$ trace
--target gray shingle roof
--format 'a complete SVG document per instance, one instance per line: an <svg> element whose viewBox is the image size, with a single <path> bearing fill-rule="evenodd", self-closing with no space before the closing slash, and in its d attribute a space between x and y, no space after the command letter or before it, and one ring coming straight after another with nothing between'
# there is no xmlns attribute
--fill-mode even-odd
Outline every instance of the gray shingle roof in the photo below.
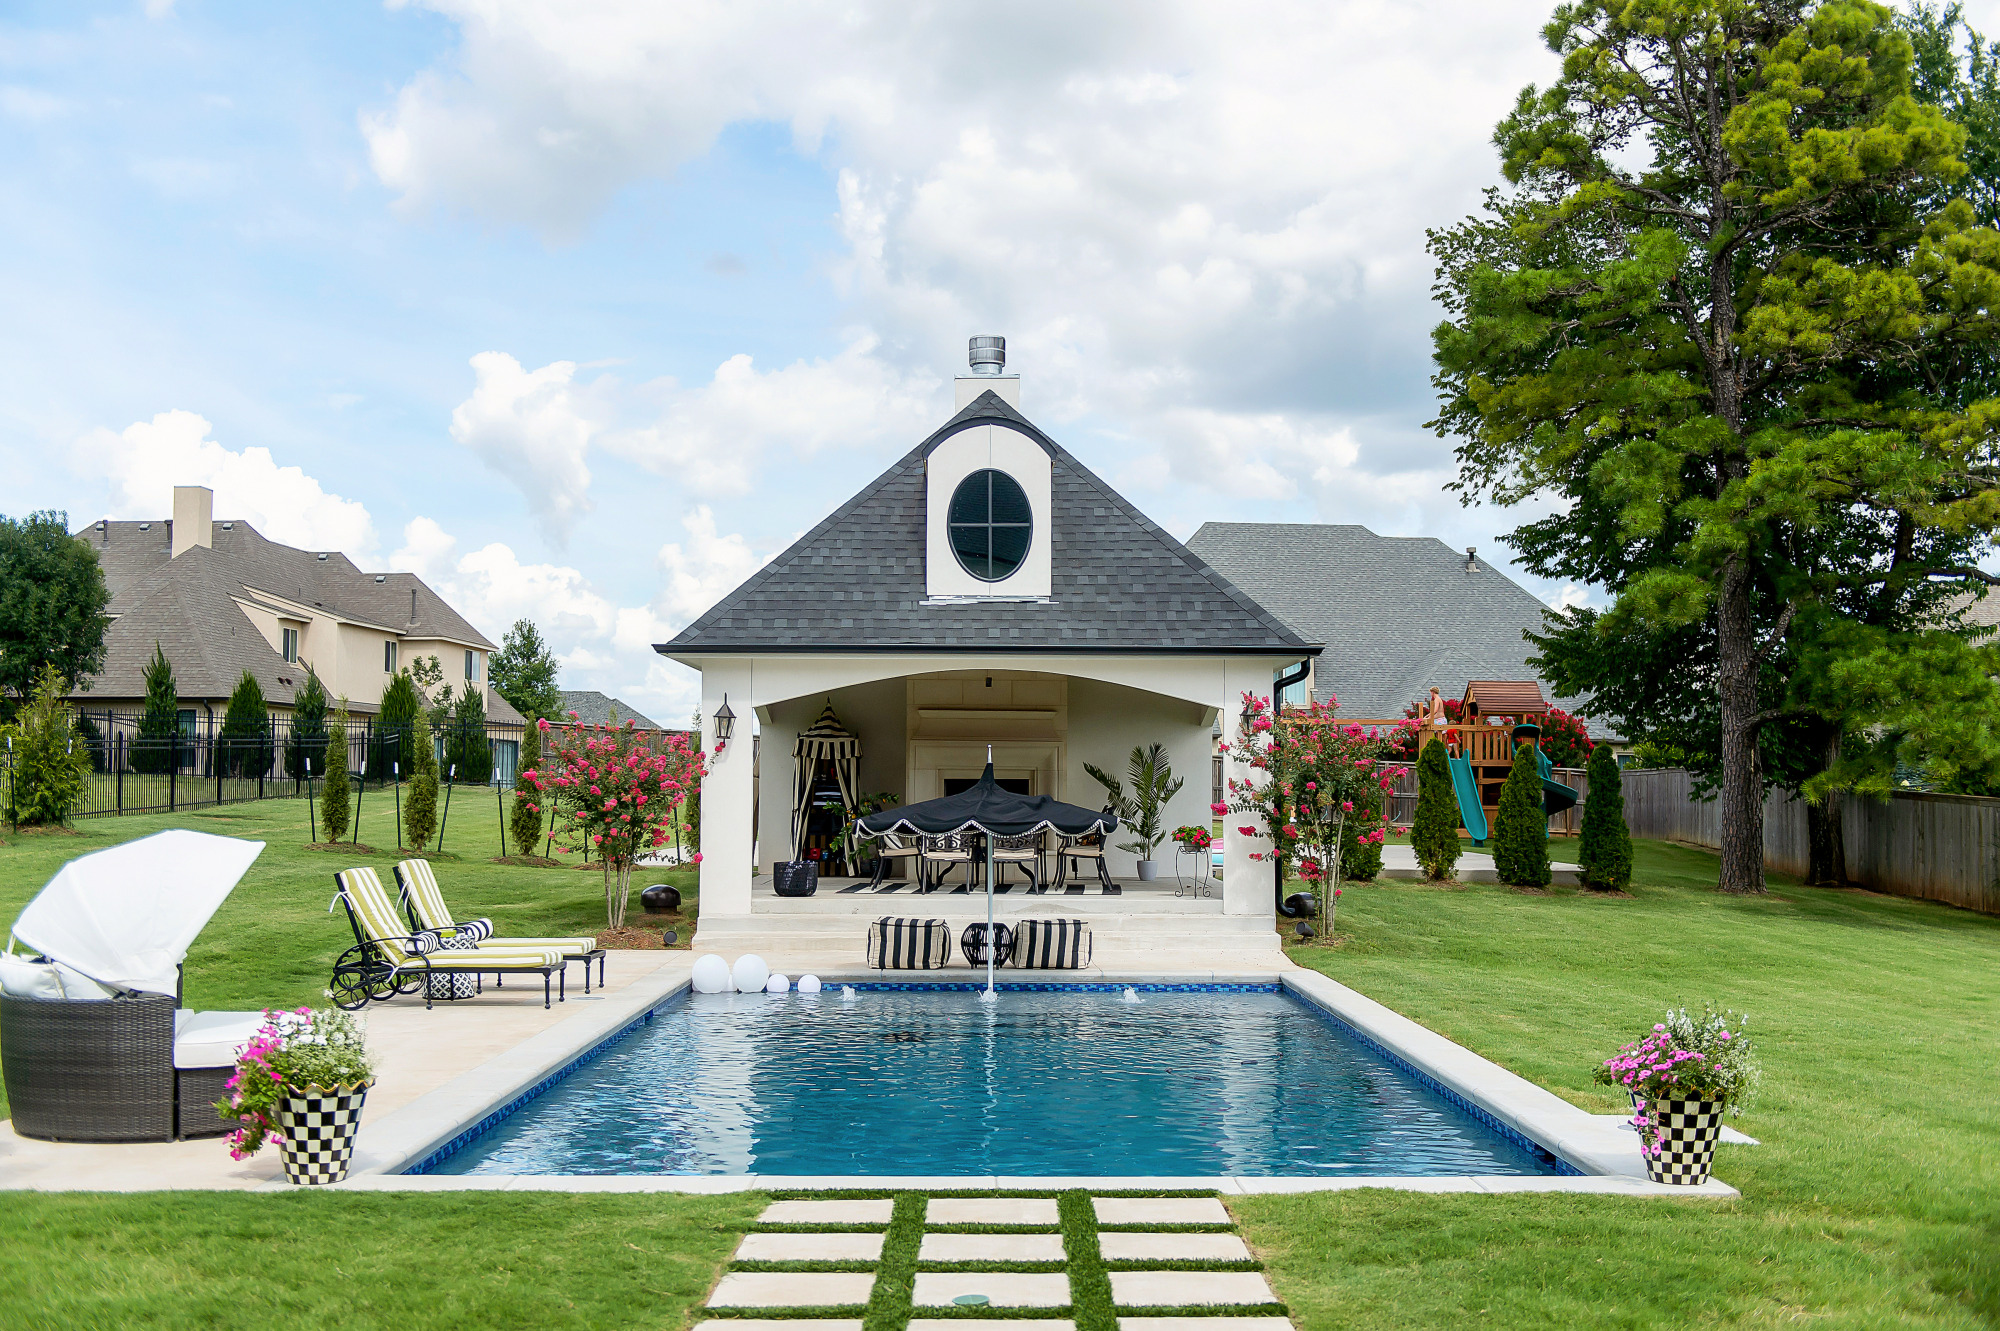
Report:
<svg viewBox="0 0 2000 1331"><path fill-rule="evenodd" d="M1433 538L1384 538L1359 525L1207 523L1192 536L1188 547L1291 624L1298 633L1326 645L1315 665L1315 695L1322 702L1336 695L1340 712L1353 717L1394 718L1435 684L1446 698L1460 698L1469 680L1537 680L1526 659L1538 650L1522 638L1523 630L1541 628L1544 603L1482 559L1468 573L1466 555ZM1574 701L1550 699L1568 709Z"/></svg>
<svg viewBox="0 0 2000 1331"><path fill-rule="evenodd" d="M611 708L616 708L617 724L622 726L627 720L635 722L642 729L662 730L659 725L622 701L598 691L566 691L560 691L561 709L564 713L576 712L578 721L583 724L594 725L611 724Z"/></svg>
<svg viewBox="0 0 2000 1331"><path fill-rule="evenodd" d="M231 598L263 592L408 636L446 638L491 651L495 646L413 573L369 574L340 553L307 551L269 541L243 520L217 520L211 524L212 546L189 548L177 560L171 556L171 522L104 521L76 534L97 553L111 596L105 667L92 679L89 692L99 697L132 698L144 695L143 670L157 640L172 661L183 698L227 698L246 669L257 678L269 702L289 704L306 675L303 666L287 665ZM372 701L350 700L355 711L373 711Z"/></svg>
<svg viewBox="0 0 2000 1331"><path fill-rule="evenodd" d="M1198 558L989 390L658 651L669 654L834 650L1035 651L1201 654L1227 651L1310 655L1311 643ZM925 605L925 459L948 436L985 421L1004 421L1040 444L1052 457L1052 596L1049 604L1009 602Z"/></svg>

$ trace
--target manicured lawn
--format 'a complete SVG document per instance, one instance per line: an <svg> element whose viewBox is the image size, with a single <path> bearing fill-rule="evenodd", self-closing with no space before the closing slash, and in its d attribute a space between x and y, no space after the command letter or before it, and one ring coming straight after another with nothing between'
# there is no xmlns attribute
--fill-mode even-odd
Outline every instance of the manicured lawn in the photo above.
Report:
<svg viewBox="0 0 2000 1331"><path fill-rule="evenodd" d="M765 1198L751 1193L714 1197L546 1194L280 1194L161 1193L135 1195L15 1194L0 1205L0 1304L9 1326L27 1329L251 1327L354 1331L388 1328L683 1328Z"/></svg>
<svg viewBox="0 0 2000 1331"><path fill-rule="evenodd" d="M1589 1081L1594 1061L1649 1026L1668 1003L1709 999L1746 1011L1765 1054L1765 1094L1738 1124L1763 1146L1721 1148L1716 1172L1745 1193L1738 1204L1553 1197L1429 1197L1373 1192L1232 1201L1300 1325L1331 1328L1469 1325L1573 1327L1985 1327L2000 1319L2000 921L1941 906L1775 881L1769 898L1735 899L1714 894L1714 856L1674 845L1641 843L1631 898L1601 898L1566 889L1534 896L1491 885L1444 888L1407 883L1348 888L1341 900L1338 947L1294 949L1294 956L1597 1113L1625 1108Z"/></svg>
<svg viewBox="0 0 2000 1331"><path fill-rule="evenodd" d="M0 927L8 924L67 859L172 827L265 841L266 849L193 946L185 965L185 997L188 1007L226 1010L322 1003L334 959L354 942L344 909L329 914L334 872L361 864L373 865L393 893L391 867L399 858L391 800L370 789L363 804L362 841L375 851L306 850L309 834L305 800L269 800L180 813L79 819L72 834L12 830L0 822ZM455 791L445 835L446 854L432 857L447 901L463 917L491 917L499 933L534 936L592 934L605 926L602 880L596 869L497 864L499 809L489 789L470 799ZM631 913L638 915L637 889L646 882L667 881L681 887L684 901L680 931L683 946L692 932L696 871L636 872Z"/></svg>

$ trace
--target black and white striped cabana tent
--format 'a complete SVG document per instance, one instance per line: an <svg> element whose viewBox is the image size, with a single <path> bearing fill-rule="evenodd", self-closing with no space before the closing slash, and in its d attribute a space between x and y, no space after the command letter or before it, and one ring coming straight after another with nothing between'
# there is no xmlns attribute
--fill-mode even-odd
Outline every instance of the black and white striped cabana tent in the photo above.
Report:
<svg viewBox="0 0 2000 1331"><path fill-rule="evenodd" d="M821 760L830 760L844 805L850 816L855 810L859 740L841 725L829 700L816 722L797 737L794 747L793 859L804 858L808 806Z"/></svg>

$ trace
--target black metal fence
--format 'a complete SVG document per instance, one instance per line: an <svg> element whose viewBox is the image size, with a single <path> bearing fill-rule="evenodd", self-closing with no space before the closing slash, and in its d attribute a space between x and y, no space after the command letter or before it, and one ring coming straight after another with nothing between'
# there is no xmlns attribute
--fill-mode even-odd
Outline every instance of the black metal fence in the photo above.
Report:
<svg viewBox="0 0 2000 1331"><path fill-rule="evenodd" d="M260 734L225 735L222 715L180 711L173 734L163 735L145 725L144 712L84 707L78 711L79 738L89 749L93 773L77 816L165 811L306 794L309 775L314 782L325 776L327 740L324 726L296 726L293 716L271 716ZM483 730L450 727L433 735L440 777L466 781L512 786L518 755L519 729L488 724ZM376 717L356 716L349 718L346 747L349 773L374 783L409 774L408 732L379 727Z"/></svg>

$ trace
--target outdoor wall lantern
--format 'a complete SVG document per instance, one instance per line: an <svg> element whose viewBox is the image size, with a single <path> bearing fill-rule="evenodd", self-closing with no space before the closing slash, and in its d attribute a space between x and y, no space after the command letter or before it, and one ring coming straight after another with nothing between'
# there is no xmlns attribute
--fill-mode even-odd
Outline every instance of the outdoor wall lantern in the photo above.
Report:
<svg viewBox="0 0 2000 1331"><path fill-rule="evenodd" d="M727 742L732 738L735 715L728 705L726 692L724 699L714 717L715 725L715 737L718 742Z"/></svg>

